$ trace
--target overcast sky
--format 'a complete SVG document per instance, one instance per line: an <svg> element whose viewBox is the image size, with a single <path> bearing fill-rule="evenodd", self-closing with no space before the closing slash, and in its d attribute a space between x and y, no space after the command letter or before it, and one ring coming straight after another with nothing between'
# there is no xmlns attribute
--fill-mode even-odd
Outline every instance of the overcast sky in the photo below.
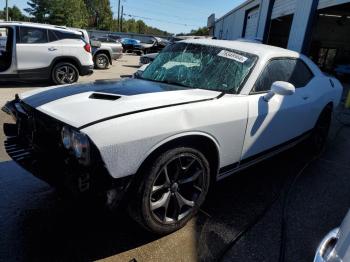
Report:
<svg viewBox="0 0 350 262"><path fill-rule="evenodd" d="M244 2L244 0L168 0L121 0L122 5L124 5L124 13L127 15L126 18L142 19L147 24L172 33L188 32L199 27L205 26L207 22L207 18L211 13L215 13L217 18L221 16L240 4ZM9 6L16 5L22 9L27 8L27 0L9 0ZM115 18L117 15L117 8L118 0L110 0ZM0 0L0 8L2 9L5 5L5 0Z"/></svg>

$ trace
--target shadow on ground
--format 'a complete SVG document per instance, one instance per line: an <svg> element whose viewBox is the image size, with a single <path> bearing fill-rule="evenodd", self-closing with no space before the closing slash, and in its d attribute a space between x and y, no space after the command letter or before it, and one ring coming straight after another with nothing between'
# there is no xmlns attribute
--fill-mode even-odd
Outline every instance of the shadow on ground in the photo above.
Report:
<svg viewBox="0 0 350 262"><path fill-rule="evenodd" d="M79 261L94 260L109 257L144 245L160 238L145 231L129 218L124 210L119 210L119 215L112 214L104 209L94 205L81 207L73 203L68 203L60 198L49 186L33 177L17 166L13 161L0 163L0 190L3 196L0 201L2 223L1 227L0 254L7 260L12 260L10 254L16 254L13 260L57 261L70 260ZM196 257L202 261L212 261L218 258L225 249L226 245L242 230L259 216L264 209L281 191L287 180L291 178L304 164L308 157L303 154L297 148L240 173L217 184L195 221ZM176 240L177 231L172 241ZM173 249L168 252L178 252Z"/></svg>
<svg viewBox="0 0 350 262"><path fill-rule="evenodd" d="M47 81L0 81L0 88L21 88L40 87L46 87L54 85L51 82Z"/></svg>

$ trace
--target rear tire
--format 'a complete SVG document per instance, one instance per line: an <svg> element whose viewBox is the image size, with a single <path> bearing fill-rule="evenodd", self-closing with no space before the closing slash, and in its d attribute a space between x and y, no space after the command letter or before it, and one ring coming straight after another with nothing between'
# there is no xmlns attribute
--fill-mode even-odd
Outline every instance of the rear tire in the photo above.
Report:
<svg viewBox="0 0 350 262"><path fill-rule="evenodd" d="M108 56L106 54L100 53L102 54L97 54L94 59L95 68L98 69L107 69L109 68L109 64L110 64Z"/></svg>
<svg viewBox="0 0 350 262"><path fill-rule="evenodd" d="M154 159L149 167L144 168L139 174L140 181L136 186L134 192L134 197L129 205L129 213L132 218L142 226L151 232L162 235L171 233L183 227L197 212L199 208L203 203L208 192L210 180L210 171L209 162L202 153L197 150L192 148L180 147L164 152Z"/></svg>
<svg viewBox="0 0 350 262"><path fill-rule="evenodd" d="M70 84L77 82L79 78L79 72L77 68L72 64L68 62L61 62L57 64L56 64L53 69L51 74L51 78L53 82L57 85Z"/></svg>
<svg viewBox="0 0 350 262"><path fill-rule="evenodd" d="M321 153L325 148L329 132L331 122L332 118L332 108L329 106L322 111L310 136L308 143L309 148L313 154L317 155Z"/></svg>

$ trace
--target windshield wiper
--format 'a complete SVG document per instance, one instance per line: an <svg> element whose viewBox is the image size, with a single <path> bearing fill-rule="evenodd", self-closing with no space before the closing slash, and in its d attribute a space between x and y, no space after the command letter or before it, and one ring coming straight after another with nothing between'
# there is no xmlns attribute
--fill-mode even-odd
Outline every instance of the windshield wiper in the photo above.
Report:
<svg viewBox="0 0 350 262"><path fill-rule="evenodd" d="M167 80L157 80L145 78L141 76L140 75L139 79L146 80L146 81L150 81L159 83L163 83L167 84L176 85L188 88L195 89L194 87L191 87L175 81Z"/></svg>
<svg viewBox="0 0 350 262"><path fill-rule="evenodd" d="M169 80L163 80L165 81L160 81L167 84L176 85L184 87L193 89L193 87L188 86L178 82Z"/></svg>

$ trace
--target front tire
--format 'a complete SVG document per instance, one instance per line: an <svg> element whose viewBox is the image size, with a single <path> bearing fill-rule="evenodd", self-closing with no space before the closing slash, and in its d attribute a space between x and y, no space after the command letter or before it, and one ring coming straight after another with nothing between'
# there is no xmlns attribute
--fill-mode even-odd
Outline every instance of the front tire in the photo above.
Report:
<svg viewBox="0 0 350 262"><path fill-rule="evenodd" d="M144 169L140 174L142 177L136 188L134 198L129 206L129 212L132 218L149 231L162 235L171 233L183 227L197 212L199 208L203 203L208 192L210 177L210 171L209 162L202 153L195 149L191 148L182 147L169 150L163 153L153 161L149 167Z"/></svg>
<svg viewBox="0 0 350 262"><path fill-rule="evenodd" d="M52 71L51 77L53 82L57 85L70 84L77 82L79 78L79 72L77 68L72 64L68 62L62 62L55 65Z"/></svg>

